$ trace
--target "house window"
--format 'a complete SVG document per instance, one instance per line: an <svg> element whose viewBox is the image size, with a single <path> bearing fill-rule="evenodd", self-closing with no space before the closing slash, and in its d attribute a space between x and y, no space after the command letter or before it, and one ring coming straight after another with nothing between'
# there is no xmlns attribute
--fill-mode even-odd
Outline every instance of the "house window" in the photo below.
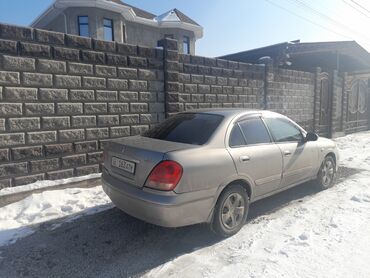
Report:
<svg viewBox="0 0 370 278"><path fill-rule="evenodd" d="M183 41L183 53L186 54L190 54L190 38L186 36L184 36Z"/></svg>
<svg viewBox="0 0 370 278"><path fill-rule="evenodd" d="M89 20L88 16L78 16L79 35L80 36L88 37L90 36L89 31Z"/></svg>
<svg viewBox="0 0 370 278"><path fill-rule="evenodd" d="M114 41L114 35L113 20L105 18L103 22L104 28L104 40L109 41Z"/></svg>
<svg viewBox="0 0 370 278"><path fill-rule="evenodd" d="M122 31L123 43L126 43L127 41L126 26L124 23L122 26Z"/></svg>

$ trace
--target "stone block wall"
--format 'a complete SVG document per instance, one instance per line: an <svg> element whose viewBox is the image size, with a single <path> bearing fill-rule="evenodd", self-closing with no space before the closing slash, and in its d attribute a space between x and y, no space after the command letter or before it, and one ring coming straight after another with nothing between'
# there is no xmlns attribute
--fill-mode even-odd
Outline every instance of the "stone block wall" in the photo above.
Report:
<svg viewBox="0 0 370 278"><path fill-rule="evenodd" d="M269 82L266 97L267 109L273 111L286 115L298 123L304 128L310 131L313 131L314 122L315 74L307 72L283 69L275 69L273 73L273 79Z"/></svg>
<svg viewBox="0 0 370 278"><path fill-rule="evenodd" d="M163 119L165 114L164 89L163 50L95 40L63 34L12 26L0 25L0 187L17 186L44 179L59 179L99 172L103 145L108 139L139 134Z"/></svg>
<svg viewBox="0 0 370 278"><path fill-rule="evenodd" d="M166 98L166 108L168 115L175 113L197 109L216 108L254 108L259 109L263 107L263 100L265 76L265 65L255 65L205 57L180 54L178 52L177 43L173 40L170 45L168 40L162 44L165 48L165 70Z"/></svg>
<svg viewBox="0 0 370 278"><path fill-rule="evenodd" d="M305 128L312 131L314 124L315 74L306 72L281 69L274 69L272 64L252 64L198 56L178 54L176 45L173 45L166 63L169 67L166 82L167 86L168 110L170 114L190 110L206 108L238 108L267 109L284 114L296 121Z"/></svg>
<svg viewBox="0 0 370 278"><path fill-rule="evenodd" d="M318 97L318 74L275 68L271 62L256 65L213 58L179 54L177 40L164 39L160 42L161 48L151 48L97 40L47 31L0 24L0 188L21 185L44 179L58 179L100 172L102 152L105 143L111 139L140 134L166 117L179 112L205 108L240 108L269 109L289 116L308 130L313 130L320 101ZM338 75L334 83L339 97L339 86L343 80ZM342 106L346 106L347 100L344 94ZM341 105L338 97L337 107Z"/></svg>
<svg viewBox="0 0 370 278"><path fill-rule="evenodd" d="M180 111L207 108L250 108L259 109L263 107L263 102L265 69L264 65L255 65L224 60L197 56L180 55L179 60L179 97Z"/></svg>

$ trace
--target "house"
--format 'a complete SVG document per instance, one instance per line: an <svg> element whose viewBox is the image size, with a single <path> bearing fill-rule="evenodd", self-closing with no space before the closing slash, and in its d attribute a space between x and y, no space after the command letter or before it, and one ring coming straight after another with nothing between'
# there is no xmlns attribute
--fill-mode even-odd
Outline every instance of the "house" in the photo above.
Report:
<svg viewBox="0 0 370 278"><path fill-rule="evenodd" d="M200 25L177 9L170 10L161 15L156 15L117 0L55 0L56 1L31 23L31 27L48 30L89 37L96 39L119 42L150 47L156 47L159 40L165 37L176 39L178 41L179 49L182 53L195 55L195 41L203 37L203 29Z"/></svg>

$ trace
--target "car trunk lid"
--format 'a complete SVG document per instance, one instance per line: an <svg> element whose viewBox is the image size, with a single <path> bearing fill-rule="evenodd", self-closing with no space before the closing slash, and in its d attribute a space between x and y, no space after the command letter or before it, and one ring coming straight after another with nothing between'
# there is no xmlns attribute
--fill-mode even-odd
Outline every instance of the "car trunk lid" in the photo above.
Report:
<svg viewBox="0 0 370 278"><path fill-rule="evenodd" d="M164 156L167 152L197 147L193 145L148 138L140 136L133 136L111 141L106 150L106 155L104 165L111 175L125 182L137 187L143 187L148 176L156 165L163 160Z"/></svg>

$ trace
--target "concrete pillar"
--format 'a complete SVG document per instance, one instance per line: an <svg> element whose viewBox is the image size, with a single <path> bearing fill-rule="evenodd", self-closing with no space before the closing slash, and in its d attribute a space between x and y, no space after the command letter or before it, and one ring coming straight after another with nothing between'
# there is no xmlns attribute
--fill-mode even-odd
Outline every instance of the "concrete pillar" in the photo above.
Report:
<svg viewBox="0 0 370 278"><path fill-rule="evenodd" d="M274 80L274 63L272 58L267 56L259 59L258 62L265 65L265 72L264 89L263 104L262 102L261 108L265 110L269 108L269 101L268 94L269 96L269 91L271 84Z"/></svg>
<svg viewBox="0 0 370 278"><path fill-rule="evenodd" d="M339 75L339 72L335 69L332 74L332 87L331 108L332 106L331 113L331 134L333 138L337 137L342 136L344 135L342 122L343 120L343 109L342 105L343 101L343 94L344 90L343 85L343 81Z"/></svg>
<svg viewBox="0 0 370 278"><path fill-rule="evenodd" d="M321 76L320 78L321 72L321 68L319 67L317 67L315 73L315 86L314 105L314 119L313 128L314 132L318 133L319 131L319 124L320 118L319 120L320 114L320 101L321 95L320 97L321 89Z"/></svg>
<svg viewBox="0 0 370 278"><path fill-rule="evenodd" d="M165 93L165 111L166 117L173 115L184 110L183 104L179 102L179 55L178 44L177 40L166 38L159 41L159 46L163 47L164 55L164 71Z"/></svg>
<svg viewBox="0 0 370 278"><path fill-rule="evenodd" d="M347 127L347 122L348 104L348 84L348 74L346 71L343 75L343 86L342 84L343 90L343 94L342 99L343 97L342 104L342 113L343 111L342 120L342 130L344 133L345 135Z"/></svg>

